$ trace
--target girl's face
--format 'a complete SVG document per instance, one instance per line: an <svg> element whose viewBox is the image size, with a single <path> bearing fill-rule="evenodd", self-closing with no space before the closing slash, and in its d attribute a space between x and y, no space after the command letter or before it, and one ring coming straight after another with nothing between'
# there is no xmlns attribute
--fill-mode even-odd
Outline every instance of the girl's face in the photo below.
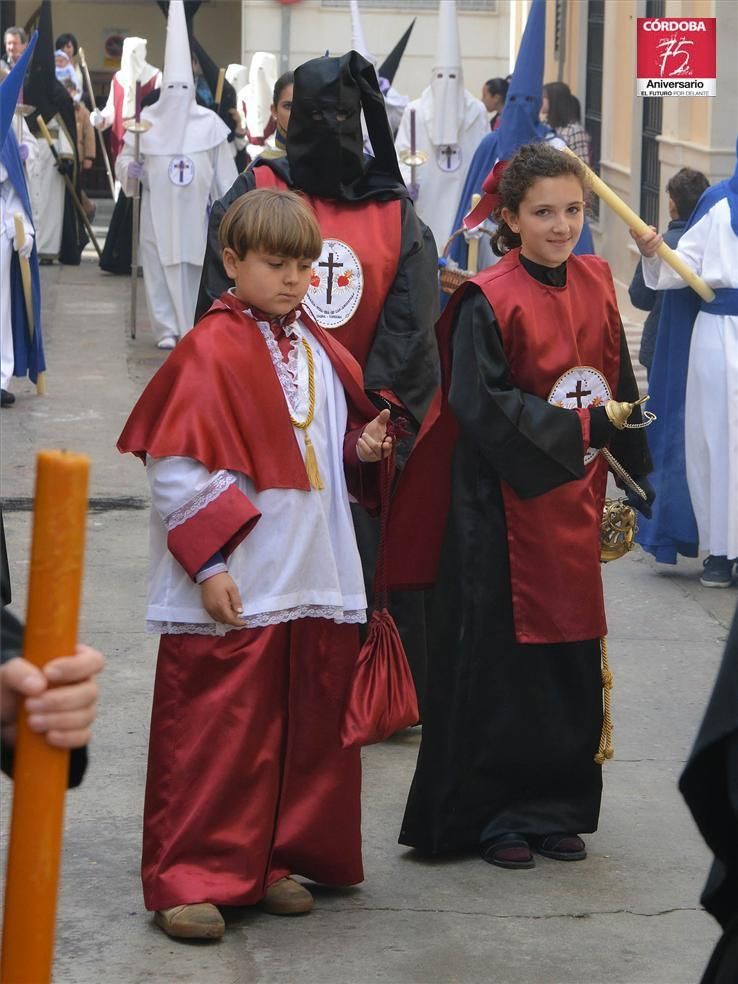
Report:
<svg viewBox="0 0 738 984"><path fill-rule="evenodd" d="M73 42L69 41L63 46L62 50L66 53L70 60L74 57L74 47Z"/></svg>
<svg viewBox="0 0 738 984"><path fill-rule="evenodd" d="M528 189L516 214L506 208L502 208L502 217L512 231L520 235L522 243L521 253L533 262L550 267L557 267L568 258L580 236L584 219L584 209L583 190L579 180L574 175L563 175L551 178L538 178Z"/></svg>
<svg viewBox="0 0 738 984"><path fill-rule="evenodd" d="M542 120L546 120L548 115L549 107L549 101L548 97L545 92L542 97L542 100L540 112L540 117Z"/></svg>
<svg viewBox="0 0 738 984"><path fill-rule="evenodd" d="M279 128L283 133L286 133L289 121L292 106L293 90L293 85L289 84L282 90L277 104L271 107L273 117L276 121Z"/></svg>

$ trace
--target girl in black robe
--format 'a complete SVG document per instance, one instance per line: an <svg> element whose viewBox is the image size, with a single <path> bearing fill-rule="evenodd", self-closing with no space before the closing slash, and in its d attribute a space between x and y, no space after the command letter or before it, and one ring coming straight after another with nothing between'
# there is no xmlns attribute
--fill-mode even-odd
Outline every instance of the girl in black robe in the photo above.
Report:
<svg viewBox="0 0 738 984"><path fill-rule="evenodd" d="M521 642L516 636L515 608L519 596L511 581L508 519L503 487L524 503L584 478L583 440L596 449L608 442L611 452L651 495L646 478L651 465L642 430L616 430L603 406L590 408L588 434L578 413L555 405L515 384L519 364L510 365L509 341L482 287L489 282L489 270L457 292L438 328L447 408L458 428L450 462L450 502L433 603L422 743L399 840L428 854L477 849L488 862L511 868L533 868L532 848L558 860L580 860L587 854L579 832L596 830L602 789L601 766L594 761L602 728L602 686L599 637L556 642ZM506 201L513 217L538 179L571 175L582 181L576 163L542 144L520 149L500 184L498 255L520 246L521 240L502 219L501 206ZM583 202L566 210L572 235L563 249L527 248L524 232L518 263L512 255L504 265L516 268L517 282L525 293L527 277L547 288L543 291L528 282L533 299L558 292L562 312L566 313L567 261L583 222ZM611 381L614 399L635 401L637 392L625 338L615 305L610 331L611 364L620 368ZM530 312L530 366L551 359L551 350L572 327L567 323L541 325L539 313ZM573 257L572 261L602 278L602 260ZM431 455L435 481L446 479L440 455ZM588 330L586 316L571 314L571 321ZM412 453L404 477L412 484ZM598 537L598 515L590 511L595 521L590 533ZM541 545L550 533L540 528ZM607 330L594 323L591 332Z"/></svg>

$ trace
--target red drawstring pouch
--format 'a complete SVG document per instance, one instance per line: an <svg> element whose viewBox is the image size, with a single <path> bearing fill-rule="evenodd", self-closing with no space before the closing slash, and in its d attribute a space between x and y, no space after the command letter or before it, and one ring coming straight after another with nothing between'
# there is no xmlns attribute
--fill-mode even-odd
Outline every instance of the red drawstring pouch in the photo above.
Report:
<svg viewBox="0 0 738 984"><path fill-rule="evenodd" d="M341 728L341 743L343 748L366 745L381 742L396 732L418 723L419 714L415 687L402 642L393 618L387 607L387 584L385 570L385 545L391 483L394 470L394 454L380 463L382 470L382 490L380 520L380 535L374 587L375 606L369 624L367 637L360 651L350 686Z"/></svg>

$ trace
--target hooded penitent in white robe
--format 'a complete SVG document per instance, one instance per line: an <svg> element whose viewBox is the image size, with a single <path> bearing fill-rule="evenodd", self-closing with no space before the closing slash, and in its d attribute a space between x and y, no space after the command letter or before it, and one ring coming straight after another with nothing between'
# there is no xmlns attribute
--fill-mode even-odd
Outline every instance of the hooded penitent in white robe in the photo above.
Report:
<svg viewBox="0 0 738 984"><path fill-rule="evenodd" d="M228 190L238 175L227 140L228 128L214 112L197 104L182 0L172 0L169 11L164 71L160 98L156 104L143 110L141 115L152 127L140 137L140 158L143 162L140 238L140 257L152 330L157 341L167 337L178 339L192 327L206 242L209 205ZM116 163L116 172L126 194L133 195L134 183L128 176L128 168L134 157L134 138L127 132L123 151Z"/></svg>
<svg viewBox="0 0 738 984"><path fill-rule="evenodd" d="M246 126L248 135L247 152L252 161L264 151L264 136L270 120L274 86L277 78L277 61L275 56L268 52L255 52L249 68L249 83L245 88L243 97L245 104Z"/></svg>
<svg viewBox="0 0 738 984"><path fill-rule="evenodd" d="M445 0L439 7L439 28L436 64L432 71L431 82L419 98L409 103L403 114L397 134L395 145L399 157L412 146L412 115L415 115L415 149L427 154L427 161L415 169L415 181L417 185L416 210L420 218L431 228L440 254L452 232L452 226L457 205L474 152L488 130L487 114L483 104L464 89L455 0ZM412 180L411 168L400 161L403 177L409 186Z"/></svg>
<svg viewBox="0 0 738 984"><path fill-rule="evenodd" d="M738 312L738 234L735 217L731 216L731 194L718 200L693 226L684 231L675 252L715 290L726 313L714 313L701 309L694 323L689 354L684 421L687 482L698 529L700 547L715 556L738 557ZM645 286L658 290L684 288L684 280L658 257L642 258ZM738 191L733 191L733 207L738 216ZM663 324L659 330L668 331L668 324ZM734 180L738 184L738 168Z"/></svg>

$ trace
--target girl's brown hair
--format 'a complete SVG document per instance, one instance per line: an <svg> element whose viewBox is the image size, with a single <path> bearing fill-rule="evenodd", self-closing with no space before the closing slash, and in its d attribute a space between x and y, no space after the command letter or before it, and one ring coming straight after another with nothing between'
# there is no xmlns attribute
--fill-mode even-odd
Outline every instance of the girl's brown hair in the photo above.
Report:
<svg viewBox="0 0 738 984"><path fill-rule="evenodd" d="M584 170L577 159L544 143L522 145L511 159L500 180L498 190L501 200L492 215L498 226L491 240L492 250L498 256L503 256L507 252L521 245L520 236L512 231L502 218L502 209L506 208L516 214L528 190L538 179L563 176L572 176L581 182L584 196L585 186Z"/></svg>
<svg viewBox="0 0 738 984"><path fill-rule="evenodd" d="M256 189L245 194L232 203L222 219L219 230L219 240L222 249L229 247L242 260L250 250L299 259L318 259L322 249L322 235L313 211L303 197L295 192L286 190Z"/></svg>

